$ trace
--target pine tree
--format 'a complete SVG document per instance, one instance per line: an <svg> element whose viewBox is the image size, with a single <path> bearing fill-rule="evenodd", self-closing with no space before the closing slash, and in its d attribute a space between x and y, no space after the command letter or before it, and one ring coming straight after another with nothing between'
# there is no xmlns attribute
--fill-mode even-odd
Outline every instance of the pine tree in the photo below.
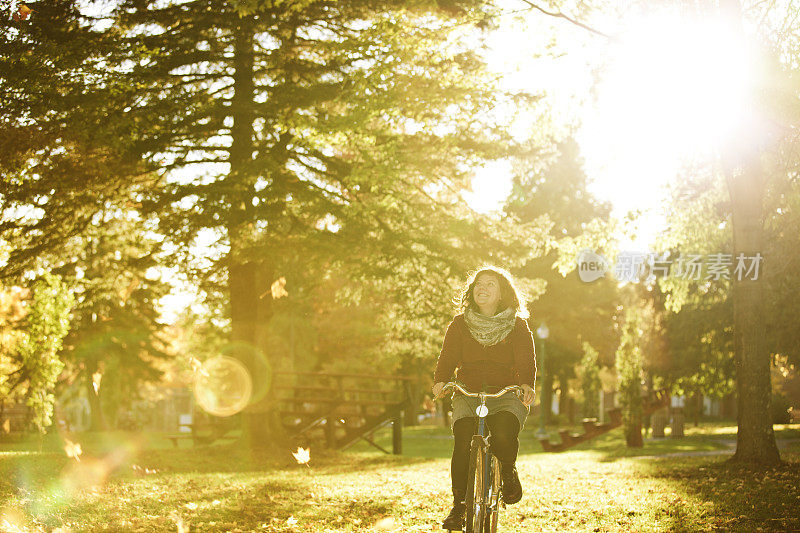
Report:
<svg viewBox="0 0 800 533"><path fill-rule="evenodd" d="M137 89L122 114L132 159L142 157L149 173L160 175L159 188L141 197L142 210L159 221L161 231L179 244L187 259L193 238L206 231L216 236L215 288L227 294L232 341L253 347L242 355L260 389L270 370L262 365L273 310L268 288L297 257L315 258L329 270L345 270L354 281L375 287L388 279L401 284L437 272L463 268L478 247L485 252L499 241L502 255L529 255L530 246L510 253L512 241L529 243L517 225L473 223L460 195L475 163L507 154L511 140L503 128L482 118L485 110L493 108L498 94L464 33L472 24L486 25L492 6L478 2L451 2L442 7L425 3L299 1L234 3L220 0L198 0L176 3L130 0L123 2L116 18L126 37L113 63L126 85ZM262 444L281 439L281 426L267 400L250 408L252 442ZM465 242L472 251L467 255L458 249Z"/></svg>
<svg viewBox="0 0 800 533"><path fill-rule="evenodd" d="M115 426L120 410L136 399L143 383L157 380L162 374L159 362L167 358L157 302L170 290L158 271L160 243L147 235L136 214L118 209L110 209L97 215L92 225L64 248L62 257L55 260L55 269L71 282L75 296L74 318L61 355L66 365L64 381L76 384L86 392L91 409L92 428L96 430Z"/></svg>
<svg viewBox="0 0 800 533"><path fill-rule="evenodd" d="M114 28L101 29L94 17L82 14L75 0L40 0L23 4L31 10L24 17L12 16L11 9L21 10L22 3L5 3L0 12L0 190L0 237L11 245L11 253L0 269L2 278L15 284L26 271L35 269L41 255L59 251L68 240L80 234L109 201L117 201L138 183L136 160L124 160L117 147L127 142L115 127L121 125L110 113L124 93L117 74L108 70L105 58L116 47Z"/></svg>

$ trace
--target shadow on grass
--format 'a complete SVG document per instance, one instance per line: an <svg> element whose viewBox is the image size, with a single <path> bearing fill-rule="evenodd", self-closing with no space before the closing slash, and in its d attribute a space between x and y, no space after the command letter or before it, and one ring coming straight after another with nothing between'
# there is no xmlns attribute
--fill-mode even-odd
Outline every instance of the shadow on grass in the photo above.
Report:
<svg viewBox="0 0 800 533"><path fill-rule="evenodd" d="M72 504L59 515L51 518L53 527L61 520L98 524L118 530L170 531L180 522L192 530L213 531L251 531L263 529L268 526L281 527L297 524L299 528L313 524L315 528L333 527L345 521L368 524L388 514L399 505L399 497L377 496L373 498L350 498L345 491L325 494L313 493L317 488L314 474L288 476L266 480L261 476L240 475L220 476L212 474L141 479L126 485L111 485L105 488L104 504L101 509L87 501Z"/></svg>
<svg viewBox="0 0 800 533"><path fill-rule="evenodd" d="M102 463L106 475L112 479L128 480L145 477L191 474L229 474L279 472L295 473L309 469L318 475L380 471L388 467L409 467L437 460L433 458L387 455L380 453L352 453L335 451L322 448L312 448L308 467L299 464L289 448L276 448L261 450L251 450L236 441L228 444L179 448L144 449L122 444L115 448L107 442L104 446L91 446L81 456L82 463ZM44 449L59 451L38 452L18 450L10 452L0 452L0 498L7 498L18 492L21 487L45 487L78 462L67 457L64 451L55 446L48 446ZM127 450L121 460L111 460L120 450Z"/></svg>
<svg viewBox="0 0 800 533"><path fill-rule="evenodd" d="M199 446L189 450L159 450L143 452L138 456L143 466L175 472L230 472L261 471L298 468L298 462L291 453L295 450L280 447L258 450L251 450L238 443L221 446ZM309 467L319 472L336 472L343 470L350 472L366 471L395 465L400 466L429 462L435 458L389 455L378 452L373 453L338 451L311 447Z"/></svg>
<svg viewBox="0 0 800 533"><path fill-rule="evenodd" d="M735 448L736 432L736 427L718 425L707 427L689 427L683 437L676 438L670 437L645 439L643 448L628 448L625 443L621 427L566 450L570 451L591 451L599 454L597 460L604 462L613 462L620 459L644 456L667 456L687 453L701 455L725 455L725 451L732 453ZM800 439L800 425L775 425L775 437L780 441L787 441L788 446L794 445L789 441ZM552 439L554 443L559 439ZM520 453L524 452L521 446Z"/></svg>
<svg viewBox="0 0 800 533"><path fill-rule="evenodd" d="M83 527L96 524L118 531L136 530L161 531L174 530L181 523L203 531L260 530L269 525L280 528L290 526L294 520L320 527L362 523L370 524L397 509L403 495L398 491L381 491L381 474L388 470L414 469L435 459L357 453L349 454L321 449L317 452L312 448L309 466L299 465L288 450L253 452L235 444L179 449L139 450L99 477L85 479L74 472L94 472L89 465L107 463L107 455L85 453L79 462L60 453L20 453L0 458L0 500L8 500L43 527L54 528L70 523Z"/></svg>
<svg viewBox="0 0 800 533"><path fill-rule="evenodd" d="M699 519L713 530L736 531L800 531L800 491L796 490L800 483L800 454L788 451L783 453L785 464L776 467L762 468L732 463L726 459L684 458L673 462L663 461L641 462L642 474L674 484L679 491L696 500L706 502L701 510L682 499L675 500L670 507L670 530L683 531L690 529L688 525Z"/></svg>
<svg viewBox="0 0 800 533"><path fill-rule="evenodd" d="M612 462L622 458L630 458L644 456L663 456L668 457L674 454L718 455L722 458L727 459L727 453L732 454L735 449L736 436L735 427L719 427L719 432L708 431L709 428L692 428L687 429L686 434L682 437L676 438L668 437L656 439L645 439L644 446L640 448L629 448L625 445L622 431L610 432L598 438L570 449L577 450L592 450L602 453L598 460L605 462ZM800 438L800 428L796 425L775 425L775 437L780 441Z"/></svg>

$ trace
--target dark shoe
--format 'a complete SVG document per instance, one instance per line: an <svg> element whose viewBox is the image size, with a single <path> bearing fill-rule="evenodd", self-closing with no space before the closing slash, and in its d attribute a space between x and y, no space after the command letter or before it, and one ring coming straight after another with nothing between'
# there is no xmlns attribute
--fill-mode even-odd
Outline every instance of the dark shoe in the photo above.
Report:
<svg viewBox="0 0 800 533"><path fill-rule="evenodd" d="M442 525L442 529L455 530L463 530L465 518L466 504L462 501L454 502L454 505L450 513L445 519Z"/></svg>
<svg viewBox="0 0 800 533"><path fill-rule="evenodd" d="M501 492L503 500L506 504L514 504L520 501L522 496L522 488L515 465L501 465L501 471L502 485Z"/></svg>

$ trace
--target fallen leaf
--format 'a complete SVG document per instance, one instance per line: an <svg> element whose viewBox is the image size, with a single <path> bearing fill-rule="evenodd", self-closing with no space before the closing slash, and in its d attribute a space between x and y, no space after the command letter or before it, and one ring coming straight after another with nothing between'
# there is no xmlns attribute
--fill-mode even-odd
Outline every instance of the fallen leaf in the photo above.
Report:
<svg viewBox="0 0 800 533"><path fill-rule="evenodd" d="M182 517L179 516L177 512L173 510L169 515L171 519L175 522L177 529L177 533L188 533L189 529L186 525Z"/></svg>
<svg viewBox="0 0 800 533"><path fill-rule="evenodd" d="M64 449L67 456L74 459L79 462L80 460L80 456L82 453L81 445L78 443L74 443L68 439L65 438L65 444Z"/></svg>
<svg viewBox="0 0 800 533"><path fill-rule="evenodd" d="M119 294L123 307L127 300L140 283L138 278L134 277L131 282L126 288L121 290Z"/></svg>
<svg viewBox="0 0 800 533"><path fill-rule="evenodd" d="M288 296L288 293L285 289L286 281L285 277L282 276L271 285L271 291L273 299L278 299L282 297Z"/></svg>
<svg viewBox="0 0 800 533"><path fill-rule="evenodd" d="M92 373L92 382L94 390L96 395L99 394L99 389L102 378L102 373L99 371Z"/></svg>
<svg viewBox="0 0 800 533"><path fill-rule="evenodd" d="M16 13L12 17L13 21L18 21L27 20L30 16L33 10L24 4L20 4Z"/></svg>
<svg viewBox="0 0 800 533"><path fill-rule="evenodd" d="M307 465L310 459L310 448L306 449L298 446L297 452L292 452L292 454L295 458L298 464L305 464Z"/></svg>
<svg viewBox="0 0 800 533"><path fill-rule="evenodd" d="M203 376L208 377L209 375L207 370L204 366L202 362L192 356L190 359L190 363L192 367L193 372L198 373Z"/></svg>
<svg viewBox="0 0 800 533"><path fill-rule="evenodd" d="M400 525L392 517L386 517L381 519L376 522L372 529L376 531L393 531L397 529Z"/></svg>

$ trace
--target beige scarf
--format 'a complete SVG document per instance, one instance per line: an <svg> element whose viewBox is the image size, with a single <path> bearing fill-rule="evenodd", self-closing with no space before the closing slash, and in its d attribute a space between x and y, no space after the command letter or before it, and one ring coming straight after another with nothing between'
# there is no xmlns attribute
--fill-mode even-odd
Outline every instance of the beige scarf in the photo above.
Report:
<svg viewBox="0 0 800 533"><path fill-rule="evenodd" d="M468 327L473 338L484 346L490 346L496 344L504 339L512 330L515 324L516 318L516 314L515 309L509 307L493 316L487 316L475 311L471 308L467 308L464 314L465 323Z"/></svg>

